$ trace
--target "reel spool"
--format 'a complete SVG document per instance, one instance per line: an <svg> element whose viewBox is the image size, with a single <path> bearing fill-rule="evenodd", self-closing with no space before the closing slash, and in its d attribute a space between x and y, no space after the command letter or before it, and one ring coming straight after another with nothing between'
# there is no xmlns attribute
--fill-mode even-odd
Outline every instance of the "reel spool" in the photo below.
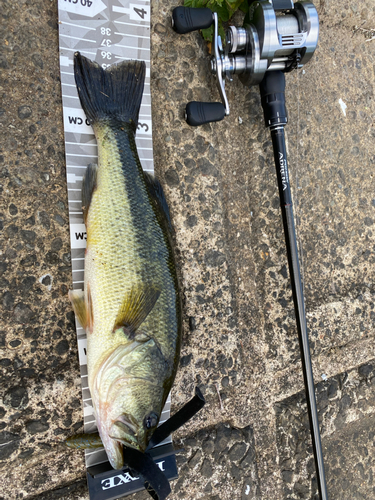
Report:
<svg viewBox="0 0 375 500"><path fill-rule="evenodd" d="M195 101L187 104L186 117L188 124L195 126L214 121L219 121L229 114L229 105L225 90L225 80L232 81L233 75L237 74L241 82L246 86L259 85L268 71L279 71L288 72L296 68L301 68L310 60L316 49L319 35L319 22L317 10L309 0L302 0L295 3L291 0L259 0L251 2L243 27L231 26L226 33L225 48L218 33L218 15L207 8L198 9L182 7L174 8L172 16L172 26L176 32L182 34L210 27L214 22L213 51L211 58L211 71L216 76L218 89L223 103L204 103Z"/></svg>

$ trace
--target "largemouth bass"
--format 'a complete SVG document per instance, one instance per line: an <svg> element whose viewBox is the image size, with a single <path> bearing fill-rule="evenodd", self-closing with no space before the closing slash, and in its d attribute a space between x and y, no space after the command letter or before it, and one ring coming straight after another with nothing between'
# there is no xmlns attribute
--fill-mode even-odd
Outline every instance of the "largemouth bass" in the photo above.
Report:
<svg viewBox="0 0 375 500"><path fill-rule="evenodd" d="M85 259L84 291L70 291L70 297L74 310L87 335L87 351L88 379L98 430L112 467L116 469L123 467L122 445L144 451L159 421L162 410L175 377L179 357L181 334L181 309L175 264L171 242L171 223L168 209L161 185L157 180L143 172L136 148L135 137L145 78L145 63L138 61L126 61L104 70L96 63L76 52L74 62L75 79L82 107L95 132L98 148L98 165L89 165L84 178L82 190L83 213L87 231L87 244Z"/></svg>

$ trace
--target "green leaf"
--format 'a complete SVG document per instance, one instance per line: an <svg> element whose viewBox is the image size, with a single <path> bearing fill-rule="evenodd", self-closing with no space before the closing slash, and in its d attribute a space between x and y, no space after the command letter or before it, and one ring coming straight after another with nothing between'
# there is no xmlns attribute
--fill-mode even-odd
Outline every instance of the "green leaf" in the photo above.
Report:
<svg viewBox="0 0 375 500"><path fill-rule="evenodd" d="M184 0L184 5L185 7L200 8L205 7L207 3L207 0Z"/></svg>
<svg viewBox="0 0 375 500"><path fill-rule="evenodd" d="M219 34L223 42L225 41L225 31L223 27L221 22L219 20L219 24L218 28Z"/></svg>
<svg viewBox="0 0 375 500"><path fill-rule="evenodd" d="M249 5L247 0L244 0L239 7L239 11L240 10L245 13L247 13L249 9Z"/></svg>
<svg viewBox="0 0 375 500"><path fill-rule="evenodd" d="M201 30L202 35L205 40L208 41L212 41L214 30L213 26L210 27L206 29Z"/></svg>
<svg viewBox="0 0 375 500"><path fill-rule="evenodd" d="M184 0L184 6L188 7L199 8L207 7L218 14L219 24L219 33L223 41L225 38L225 32L222 23L229 21L235 12L239 9L246 13L248 10L248 0ZM212 40L214 30L212 25L211 27L201 31L205 40Z"/></svg>
<svg viewBox="0 0 375 500"><path fill-rule="evenodd" d="M223 22L227 22L228 21L230 17L230 13L228 12L228 8L226 4L225 3L221 6L217 5L219 4L214 5L211 9L212 10L218 14L219 21Z"/></svg>
<svg viewBox="0 0 375 500"><path fill-rule="evenodd" d="M243 0L226 0L226 1L228 5L228 9L231 13L231 17L237 11L239 7L243 2Z"/></svg>
<svg viewBox="0 0 375 500"><path fill-rule="evenodd" d="M205 40L208 41L212 42L214 31L214 29L213 24L212 26L206 29L201 30L202 35ZM223 41L225 38L225 31L220 20L219 21L219 34Z"/></svg>
<svg viewBox="0 0 375 500"><path fill-rule="evenodd" d="M221 7L222 5L224 0L208 0L207 5L207 7L211 9L213 12L217 12L217 9Z"/></svg>

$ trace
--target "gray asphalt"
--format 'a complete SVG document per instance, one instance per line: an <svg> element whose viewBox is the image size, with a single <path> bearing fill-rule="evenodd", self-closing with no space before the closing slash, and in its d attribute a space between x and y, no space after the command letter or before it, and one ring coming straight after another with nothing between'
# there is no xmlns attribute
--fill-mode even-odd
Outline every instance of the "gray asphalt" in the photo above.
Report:
<svg viewBox="0 0 375 500"><path fill-rule="evenodd" d="M200 415L174 435L174 445L185 450L177 456L180 478L173 483L170 499L243 500L316 499L316 486L295 323L271 144L268 131L264 127L258 88L245 88L237 81L227 85L231 114L222 122L193 129L184 124L184 105L191 100L216 100L220 99L208 66L207 47L197 33L178 37L170 27L170 14L177 1L152 3L152 89L155 169L165 189L173 221L184 299L184 337L181 363L172 394L172 413L191 397L199 384L208 402ZM74 317L66 294L72 284L58 48L57 2L3 0L1 9L0 100L0 220L0 257L1 309L0 348L1 387L0 418L1 499L88 499L83 455L63 448L63 439L81 429L83 419ZM374 120L375 40L367 41L373 34L375 9L371 0L321 0L317 4L321 25L319 46L311 62L301 72L287 74L288 146L290 171L302 258L307 317L330 499L375 499L374 472L375 385L374 300L375 241ZM148 498L144 492L131 497L139 500Z"/></svg>

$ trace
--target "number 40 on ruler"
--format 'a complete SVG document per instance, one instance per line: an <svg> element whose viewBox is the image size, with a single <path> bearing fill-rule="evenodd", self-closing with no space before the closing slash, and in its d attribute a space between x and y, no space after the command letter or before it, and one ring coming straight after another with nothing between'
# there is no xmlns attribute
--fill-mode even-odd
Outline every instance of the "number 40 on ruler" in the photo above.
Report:
<svg viewBox="0 0 375 500"><path fill-rule="evenodd" d="M146 21L150 22L150 12L149 7L136 4L129 4L129 8L123 7L113 6L113 11L116 12L128 14L130 19L139 21L140 20Z"/></svg>

